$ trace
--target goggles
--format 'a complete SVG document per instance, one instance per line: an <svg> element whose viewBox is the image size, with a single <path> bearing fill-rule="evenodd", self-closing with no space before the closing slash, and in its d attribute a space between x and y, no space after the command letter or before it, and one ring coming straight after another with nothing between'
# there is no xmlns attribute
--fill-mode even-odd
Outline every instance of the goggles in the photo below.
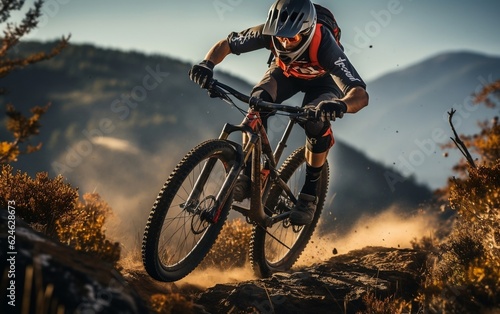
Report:
<svg viewBox="0 0 500 314"><path fill-rule="evenodd" d="M296 43L302 40L302 34L299 33L293 37L276 37L278 40L279 41L283 43L287 42L290 43Z"/></svg>

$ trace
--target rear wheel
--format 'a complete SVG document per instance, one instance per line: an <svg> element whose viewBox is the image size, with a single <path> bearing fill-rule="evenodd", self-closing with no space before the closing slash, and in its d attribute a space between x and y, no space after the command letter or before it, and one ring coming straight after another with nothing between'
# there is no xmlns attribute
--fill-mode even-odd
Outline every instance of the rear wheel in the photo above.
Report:
<svg viewBox="0 0 500 314"><path fill-rule="evenodd" d="M232 201L232 196L228 199L222 209L217 223L211 223L209 218L216 206L216 197L235 159L236 150L229 142L220 140L210 140L199 145L189 152L177 166L172 173L160 192L149 216L143 237L142 248L142 257L146 271L155 279L162 281L176 281L186 276L201 262L216 240L227 217ZM198 190L194 191L195 185L205 165L209 165L205 182Z"/></svg>
<svg viewBox="0 0 500 314"><path fill-rule="evenodd" d="M290 269L300 256L310 239L318 223L324 204L328 187L329 175L329 168L328 163L325 163L317 189L318 203L313 220L309 225L301 226L296 226L291 224L288 218L274 224L273 226L266 229L260 226L253 226L250 248L250 257L254 271L259 277L269 277L273 272L286 271ZM295 196L297 197L304 183L306 170L305 169L306 164L304 152L306 148L302 147L294 151L284 162L279 171L281 179L285 181ZM291 210L294 204L278 184L274 184L271 190L266 203L266 211L268 215L275 216Z"/></svg>

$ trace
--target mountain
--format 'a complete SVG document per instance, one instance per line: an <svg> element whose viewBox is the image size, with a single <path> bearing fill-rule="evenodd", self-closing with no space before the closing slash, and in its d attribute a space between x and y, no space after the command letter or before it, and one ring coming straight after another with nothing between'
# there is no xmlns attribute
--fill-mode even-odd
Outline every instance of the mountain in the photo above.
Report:
<svg viewBox="0 0 500 314"><path fill-rule="evenodd" d="M478 131L477 122L490 119L499 114L498 108L494 110L473 104L473 94L480 91L483 86L500 78L500 57L483 55L471 52L451 52L440 54L398 71L387 74L367 83L370 96L370 105L354 116L343 120L335 125L339 137L364 152L370 157L398 170L406 176L414 176L418 181L435 188L443 187L448 177L452 176L451 168L463 156L457 151L451 151L448 158L444 158L440 145L449 142L449 137L453 136L448 120L448 113L453 107L457 112L454 119L454 124L459 134L473 134Z"/></svg>
<svg viewBox="0 0 500 314"><path fill-rule="evenodd" d="M35 154L24 156L14 166L33 174L40 171L48 171L52 175L61 174L84 192L97 191L111 205L119 221L122 243L137 243L152 205L160 188L176 164L186 152L200 142L218 136L224 123L239 123L243 117L239 111L218 99L210 99L205 92L188 79L187 73L191 65L168 57L100 48L89 45L71 45L55 58L12 73L2 80L0 85L9 92L0 99L1 106L11 103L24 112L33 106L51 103L51 107L42 120L41 135L34 140L44 142L43 149ZM411 178L403 178L403 174L364 155L372 147L368 145L363 150L350 146L346 141L338 140L329 157L332 169L330 190L322 226L323 231L347 229L355 220L365 213L374 214L391 207L398 207L410 212L432 197L431 191ZM216 78L245 93L249 93L252 86L238 78L218 72ZM270 122L269 135L271 142L276 143L286 125L286 118L278 116ZM21 56L30 52L48 50L52 43L27 42L20 45L14 54ZM288 145L290 150L304 143L304 132L297 126ZM386 139L378 138L374 141L382 146ZM364 127L365 134L377 134Z"/></svg>

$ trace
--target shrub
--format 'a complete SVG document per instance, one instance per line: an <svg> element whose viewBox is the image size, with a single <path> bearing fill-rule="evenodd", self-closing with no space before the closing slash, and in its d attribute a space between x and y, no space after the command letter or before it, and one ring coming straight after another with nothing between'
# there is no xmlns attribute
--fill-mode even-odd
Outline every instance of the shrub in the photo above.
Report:
<svg viewBox="0 0 500 314"><path fill-rule="evenodd" d="M467 163L462 162L454 168L461 171L462 177L450 179L446 190L451 208L456 211L456 220L452 231L446 241L439 246L433 264L429 267L420 299L425 310L429 312L456 313L477 313L500 308L500 302L500 227L500 127L497 117L490 122L481 123L481 133L465 137L462 143L457 135L455 142L467 158ZM500 80L486 88L482 98L493 90L498 94L500 90ZM478 167L468 153L468 146L480 156ZM491 101L488 106L495 107Z"/></svg>
<svg viewBox="0 0 500 314"><path fill-rule="evenodd" d="M67 213L57 220L57 233L60 241L69 245L79 251L83 251L104 261L116 264L120 257L120 247L118 242L113 243L106 239L104 228L106 218L111 214L111 210L107 203L101 200L100 195L93 193L83 195L84 203L78 203L74 209Z"/></svg>
<svg viewBox="0 0 500 314"><path fill-rule="evenodd" d="M149 302L153 312L156 313L168 314L173 313L186 313L184 314L194 313L193 302L189 301L183 296L177 293L171 293L167 295L165 294L155 294L151 296Z"/></svg>
<svg viewBox="0 0 500 314"><path fill-rule="evenodd" d="M454 180L450 187L450 204L457 212L457 218L452 232L446 240L438 248L438 252L433 264L428 270L421 297L424 307L430 312L457 313L477 313L488 309L497 308L500 302L500 250L500 206L500 164L490 168L482 166L476 169L469 169L469 179L461 180Z"/></svg>
<svg viewBox="0 0 500 314"><path fill-rule="evenodd" d="M241 220L237 219L230 222L226 223L220 234L218 239L207 256L200 267L221 267L226 268L239 267L243 267L247 261L248 253L248 248L251 235L251 225Z"/></svg>
<svg viewBox="0 0 500 314"><path fill-rule="evenodd" d="M16 213L26 222L53 239L57 239L56 221L65 214L71 211L77 205L78 197L78 190L65 183L63 178L59 176L54 179L50 179L47 173L38 173L33 180L28 174L18 171L14 173L11 165L2 165L0 180L0 206L6 208L8 200L13 200L16 204Z"/></svg>
<svg viewBox="0 0 500 314"><path fill-rule="evenodd" d="M105 236L104 227L105 220L111 212L109 206L96 194L85 194L83 203L79 201L78 190L65 183L63 178L59 176L53 179L49 178L47 173L38 173L34 179L25 173L18 171L14 173L12 166L4 164L1 168L0 185L0 206L6 209L9 201L15 201L16 214L35 229L44 233L53 239L69 245L80 251L84 252L116 265L120 255L120 249L119 244L110 242Z"/></svg>
<svg viewBox="0 0 500 314"><path fill-rule="evenodd" d="M358 312L358 314L393 314L412 313L412 303L401 298L396 297L395 295L387 297L383 299L378 298L373 292L369 292L363 296L363 302L367 308L362 312Z"/></svg>
<svg viewBox="0 0 500 314"><path fill-rule="evenodd" d="M500 164L491 167L481 166L476 169L469 169L469 178L465 180L455 180L450 189L450 205L458 212L456 227L449 239L442 247L443 252L442 266L437 274L439 279L446 284L448 288L458 292L454 305L466 311L473 312L498 306L500 301L500 292L497 288L500 284Z"/></svg>

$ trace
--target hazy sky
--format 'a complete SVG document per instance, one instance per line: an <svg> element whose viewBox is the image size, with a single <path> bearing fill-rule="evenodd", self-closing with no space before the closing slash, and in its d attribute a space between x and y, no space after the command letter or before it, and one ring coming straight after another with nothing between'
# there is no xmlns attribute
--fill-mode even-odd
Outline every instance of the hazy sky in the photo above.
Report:
<svg viewBox="0 0 500 314"><path fill-rule="evenodd" d="M193 0L189 1L141 0L46 0L43 10L44 15L39 28L28 38L47 40L71 33L73 43L92 43L99 46L161 54L178 58L191 63L201 61L210 47L218 40L224 38L232 31L238 31L264 22L269 7L274 1L232 0ZM500 56L500 0L448 0L444 1L430 0L321 0L316 1L332 9L342 29L342 41L346 47L346 52L358 71L367 81L383 74L414 63L441 52L463 50L471 50ZM267 50L238 56L229 56L220 68L255 82L259 79L266 68ZM29 0L25 4L26 9L34 0Z"/></svg>

